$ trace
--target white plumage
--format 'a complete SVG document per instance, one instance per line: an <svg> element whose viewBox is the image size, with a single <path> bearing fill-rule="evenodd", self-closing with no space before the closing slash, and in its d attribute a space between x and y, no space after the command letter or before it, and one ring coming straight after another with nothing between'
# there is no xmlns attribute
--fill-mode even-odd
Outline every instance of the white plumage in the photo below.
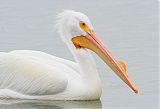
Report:
<svg viewBox="0 0 160 109"><path fill-rule="evenodd" d="M18 51L14 51L7 53L1 53L0 58L0 98L10 98L29 99L33 99L54 100L65 100L87 99L83 97L88 93L87 97L91 98L95 96L90 96L90 92L87 92L90 90L84 90L85 84L84 87L82 83L82 78L81 78L78 64L71 61L66 60L44 53L45 52L26 50L16 50ZM78 95L80 94L79 91L83 95ZM86 91L87 93L84 92Z"/></svg>

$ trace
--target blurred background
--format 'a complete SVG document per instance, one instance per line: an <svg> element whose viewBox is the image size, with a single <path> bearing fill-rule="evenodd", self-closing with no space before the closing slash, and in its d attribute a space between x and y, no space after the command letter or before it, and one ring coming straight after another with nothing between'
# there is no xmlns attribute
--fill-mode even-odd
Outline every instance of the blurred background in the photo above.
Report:
<svg viewBox="0 0 160 109"><path fill-rule="evenodd" d="M135 86L139 89L139 93L137 95L128 88L102 61L93 53L97 63L97 67L99 70L102 81L103 93L101 99L101 103L99 108L128 108L126 109L133 108L152 108L158 108L158 1L154 0L86 0L77 1L73 0L0 0L0 51L7 52L13 50L26 49L35 50L39 50L56 56L74 61L72 56L69 50L61 40L55 28L54 23L55 15L63 9L71 9L85 13L91 20L97 34L117 59L125 61L127 67L127 71L130 78ZM23 108L23 103L20 108ZM32 108L32 106L28 108Z"/></svg>

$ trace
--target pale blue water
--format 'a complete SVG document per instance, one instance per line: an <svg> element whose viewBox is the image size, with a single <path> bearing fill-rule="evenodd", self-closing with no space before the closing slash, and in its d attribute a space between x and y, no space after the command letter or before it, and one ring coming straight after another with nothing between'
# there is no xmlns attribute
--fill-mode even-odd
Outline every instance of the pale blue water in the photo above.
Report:
<svg viewBox="0 0 160 109"><path fill-rule="evenodd" d="M126 62L128 74L133 83L139 90L139 94L137 95L132 92L118 77L114 75L112 71L95 55L95 58L97 62L97 66L99 70L101 76L103 89L103 93L100 101L81 101L64 101L58 102L52 101L43 101L39 102L35 101L17 101L11 100L7 101L1 100L0 103L0 109L43 109L41 108L49 109L54 108L58 109L65 108L71 109L69 108L106 108L110 109L113 108L145 108L158 108L158 8L156 0L101 0L97 1L89 0L88 1L84 0L79 1L69 0L4 0L0 0L0 51L8 51L18 49L27 49L38 50L42 51L67 59L74 60L67 48L63 43L54 28L54 18L56 13L62 9L72 9L83 12L89 16L95 28L95 30L98 35L103 41L107 46L115 57Z"/></svg>

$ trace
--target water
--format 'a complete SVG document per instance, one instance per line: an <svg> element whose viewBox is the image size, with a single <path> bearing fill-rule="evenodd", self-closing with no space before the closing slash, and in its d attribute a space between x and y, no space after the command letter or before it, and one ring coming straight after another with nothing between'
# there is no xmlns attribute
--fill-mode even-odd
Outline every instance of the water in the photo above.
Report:
<svg viewBox="0 0 160 109"><path fill-rule="evenodd" d="M105 108L111 109L116 108L152 108L158 108L158 5L155 0L122 0L118 1L108 0L101 0L97 1L89 0L87 1L83 0L79 1L65 0L6 0L0 0L0 51L9 51L17 49L27 49L38 50L58 56L66 59L73 60L73 58L67 48L63 43L54 28L54 18L56 13L62 9L72 9L83 12L89 16L99 37L100 37L110 50L115 57L126 62L128 74L133 83L139 90L139 94L137 95L135 94L116 76L113 73L97 56L93 54L95 57L102 81L103 93L100 101L60 101L62 102L54 101L40 101L28 101L0 100L0 108L5 109L39 109L43 108L47 109L54 108L58 109L61 108L100 108L98 109Z"/></svg>
<svg viewBox="0 0 160 109"><path fill-rule="evenodd" d="M1 109L65 109L63 108L67 109L65 108L70 109L78 108L93 109L101 109L102 107L101 101L33 101L29 100L31 101L23 100L24 101L20 100L22 101L16 100L4 100L0 101L0 102L4 104L0 105L1 107Z"/></svg>

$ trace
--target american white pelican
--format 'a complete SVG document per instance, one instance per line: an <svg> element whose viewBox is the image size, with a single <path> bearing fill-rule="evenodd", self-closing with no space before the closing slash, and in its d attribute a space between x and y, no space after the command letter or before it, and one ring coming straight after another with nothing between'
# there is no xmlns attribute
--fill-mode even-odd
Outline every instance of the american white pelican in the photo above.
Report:
<svg viewBox="0 0 160 109"><path fill-rule="evenodd" d="M73 62L50 55L39 51L23 50L19 50L13 51L6 53L0 53L0 98L11 98L26 99L49 100L92 100L99 99L101 95L101 84L98 70L96 69L96 65L94 60L90 52L93 51L114 71L134 92L138 94L138 91L131 83L126 73L126 68L125 64L121 61L116 60L102 43L96 36L92 25L90 21L87 16L82 13L70 10L66 10L58 14L57 21L57 25L58 31L62 39L68 47L72 53L76 62Z"/></svg>

